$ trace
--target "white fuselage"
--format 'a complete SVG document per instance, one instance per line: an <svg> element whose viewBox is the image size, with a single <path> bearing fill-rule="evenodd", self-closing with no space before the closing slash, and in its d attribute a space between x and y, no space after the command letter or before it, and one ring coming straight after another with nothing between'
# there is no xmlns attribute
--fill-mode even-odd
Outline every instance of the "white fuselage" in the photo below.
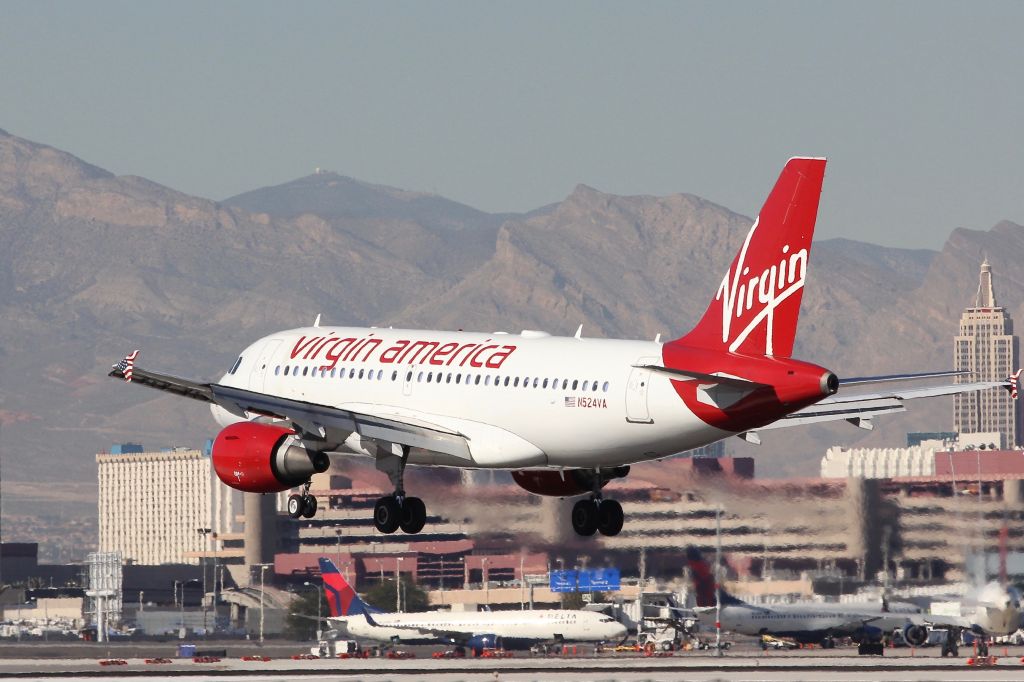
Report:
<svg viewBox="0 0 1024 682"><path fill-rule="evenodd" d="M943 627L958 627L992 635L1002 635L1014 632L1021 624L1020 595L1015 589L989 583L959 603L959 614L943 617L922 613L920 608L907 604L892 604L884 611L876 605L830 604L799 604L762 607L747 604L722 606L720 623L723 629L749 635L772 634L799 638L801 634L826 633L841 635L849 634L863 624L889 633L910 623ZM697 614L702 626L714 628L715 608L708 608Z"/></svg>
<svg viewBox="0 0 1024 682"><path fill-rule="evenodd" d="M538 332L484 334L368 328L315 327L278 332L253 343L241 353L241 360L220 383L267 394L404 420L418 420L464 434L469 444L472 461L432 452L413 450L409 463L482 468L581 467L614 466L663 457L732 435L702 422L685 406L668 378L634 366L662 364L662 344L653 342L557 337ZM355 433L336 451L372 454ZM213 413L224 426L239 419L216 406Z"/></svg>
<svg viewBox="0 0 1024 682"><path fill-rule="evenodd" d="M518 610L489 612L443 612L374 614L373 619L377 626L372 625L361 615L352 615L342 618L330 618L332 624L341 625L352 637L387 642L450 641L439 633L451 633L464 639L476 635L494 635L505 640L540 642L560 640L579 642L593 642L623 639L627 631L625 626L604 614L588 611L566 610Z"/></svg>
<svg viewBox="0 0 1024 682"><path fill-rule="evenodd" d="M722 607L720 623L723 629L751 636L766 634L799 638L803 635L810 636L827 633L839 636L851 634L863 625L870 625L885 631L890 631L906 623L907 614L920 613L920 609L910 606L894 608L885 612L877 605L865 605L861 607L844 604L794 604L769 607L762 607L750 605L730 605ZM709 607L697 616L704 628L714 628L715 610Z"/></svg>

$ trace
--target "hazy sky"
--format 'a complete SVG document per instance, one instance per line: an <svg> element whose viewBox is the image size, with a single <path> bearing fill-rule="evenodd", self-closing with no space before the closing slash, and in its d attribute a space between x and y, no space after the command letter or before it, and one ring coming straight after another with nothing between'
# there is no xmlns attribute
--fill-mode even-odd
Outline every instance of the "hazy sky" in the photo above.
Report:
<svg viewBox="0 0 1024 682"><path fill-rule="evenodd" d="M319 166L369 181L429 191L490 211L522 211L560 200L579 182L618 194L690 192L753 216L789 155L826 155L830 160L818 230L819 237L843 236L892 245L937 248L955 226L987 229L1004 217L1024 224L1024 3L855 2L757 3L557 2L263 3L249 2L98 3L0 2L0 129L66 150L119 174L138 174L186 192L217 199L305 175Z"/></svg>

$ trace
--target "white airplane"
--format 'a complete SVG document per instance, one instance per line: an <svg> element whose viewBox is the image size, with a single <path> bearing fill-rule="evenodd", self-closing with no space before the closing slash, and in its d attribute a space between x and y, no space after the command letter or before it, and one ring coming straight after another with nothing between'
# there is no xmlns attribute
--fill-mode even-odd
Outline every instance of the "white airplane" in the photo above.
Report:
<svg viewBox="0 0 1024 682"><path fill-rule="evenodd" d="M735 435L759 443L759 430L841 419L869 429L873 415L902 411L905 400L1009 385L1009 381L968 383L856 395L836 395L842 386L953 375L948 372L841 380L828 369L791 358L825 166L821 158L793 158L787 163L699 324L685 336L668 342L555 337L539 331L480 333L332 327L314 326L272 333L245 348L219 382L204 383L135 368L136 351L114 366L109 375L212 404L213 417L224 427L215 439L212 457L217 474L227 485L247 492L272 493L302 486L302 493L289 498L289 512L294 517L315 515L316 499L308 494L310 475L328 469L331 455L371 456L393 483L394 494L378 499L373 516L378 531L418 533L426 521L426 507L420 498L406 495L403 475L406 464L509 470L520 486L533 493L563 497L585 495L572 509L572 526L580 535L617 535L624 524L621 504L602 497L602 488L612 479L627 476L631 463L665 457Z"/></svg>
<svg viewBox="0 0 1024 682"><path fill-rule="evenodd" d="M861 645L860 653L883 654L882 637L899 630L907 644L920 647L928 640L928 628L947 630L948 634L942 654L955 654L960 632L965 630L986 637L1010 634L1018 629L1021 623L1021 594L1014 588L990 583L962 602L960 616L947 616L924 613L912 604L894 604L885 599L879 604L799 604L764 606L753 605L737 599L721 587L717 588L717 606L715 590L716 584L711 568L694 547L689 547L686 551L697 602L696 616L703 628L714 629L717 621L724 630L752 636L768 635L792 639L798 642L819 644L824 648L832 648L836 637L851 637Z"/></svg>
<svg viewBox="0 0 1024 682"><path fill-rule="evenodd" d="M330 616L327 621L335 628L357 638L389 643L452 643L478 651L482 648L524 648L536 643L557 642L586 642L619 641L627 635L626 627L609 616L596 612L577 610L527 610L460 612L383 613L364 603L344 578L330 559L320 558L321 573Z"/></svg>

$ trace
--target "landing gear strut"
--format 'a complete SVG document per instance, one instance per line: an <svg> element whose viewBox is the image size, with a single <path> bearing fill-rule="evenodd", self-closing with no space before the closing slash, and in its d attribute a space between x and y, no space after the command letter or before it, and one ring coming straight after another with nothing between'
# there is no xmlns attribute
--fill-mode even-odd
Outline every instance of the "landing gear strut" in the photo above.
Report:
<svg viewBox="0 0 1024 682"><path fill-rule="evenodd" d="M388 534L393 533L400 528L407 534L418 534L424 526L426 519L426 506L419 497L406 497L404 489L404 470L409 454L409 447L391 444L390 447L377 446L376 469L386 472L395 488L394 494L380 498L376 501L374 509L374 524L378 531Z"/></svg>
<svg viewBox="0 0 1024 682"><path fill-rule="evenodd" d="M952 656L953 657L958 657L958 644L960 637L960 631L955 628L951 628L946 631L946 637L942 644L941 653L942 657Z"/></svg>
<svg viewBox="0 0 1024 682"><path fill-rule="evenodd" d="M316 497L309 494L309 490L312 482L308 481L302 485L302 493L289 496L287 504L287 508L289 516L294 519L303 518L311 519L315 516L317 509L317 501Z"/></svg>
<svg viewBox="0 0 1024 682"><path fill-rule="evenodd" d="M601 491L603 480L598 470L593 478L593 491L588 499L580 500L575 503L571 516L572 526L576 533L582 536L591 536L598 531L604 536L617 536L623 527L624 515L620 502L612 499L603 499Z"/></svg>

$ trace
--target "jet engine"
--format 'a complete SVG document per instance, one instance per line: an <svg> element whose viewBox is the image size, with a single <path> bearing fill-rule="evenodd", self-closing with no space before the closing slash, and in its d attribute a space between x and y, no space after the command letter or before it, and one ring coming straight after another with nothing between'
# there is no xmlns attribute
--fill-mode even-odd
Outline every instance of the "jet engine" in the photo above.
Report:
<svg viewBox="0 0 1024 682"><path fill-rule="evenodd" d="M501 638L493 634L476 634L467 640L466 645L471 652L472 656L477 657L481 656L485 649L498 649L502 648L502 642Z"/></svg>
<svg viewBox="0 0 1024 682"><path fill-rule="evenodd" d="M284 491L306 482L312 474L325 472L330 466L329 456L322 452L309 452L291 429L284 427L245 421L229 425L218 434L213 444L212 455L213 466L220 480L230 487L247 492L268 493Z"/></svg>
<svg viewBox="0 0 1024 682"><path fill-rule="evenodd" d="M534 494L547 496L570 497L594 491L595 481L601 489L612 479L625 477L629 472L629 466L621 466L610 469L602 469L598 471L587 469L559 470L521 470L512 472L513 479L522 488Z"/></svg>
<svg viewBox="0 0 1024 682"><path fill-rule="evenodd" d="M914 647L921 646L927 641L928 633L924 626L911 623L906 626L903 631L903 637L907 644Z"/></svg>

